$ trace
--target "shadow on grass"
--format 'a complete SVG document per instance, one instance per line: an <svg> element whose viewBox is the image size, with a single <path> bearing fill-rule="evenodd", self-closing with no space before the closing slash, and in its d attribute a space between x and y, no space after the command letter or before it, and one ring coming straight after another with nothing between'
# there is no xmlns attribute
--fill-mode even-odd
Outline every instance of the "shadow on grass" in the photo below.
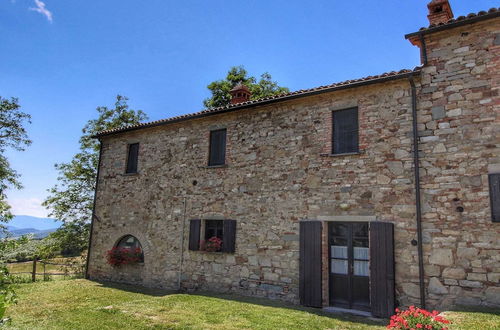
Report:
<svg viewBox="0 0 500 330"><path fill-rule="evenodd" d="M378 326L387 324L386 320L360 316L347 313L337 312L328 312L318 308L306 307L275 299L261 298L246 296L236 294L218 293L203 291L194 293L190 293L190 295L207 297L233 301L262 306L291 309L289 310L301 311L320 316L363 324Z"/></svg>
<svg viewBox="0 0 500 330"><path fill-rule="evenodd" d="M134 285L122 283L105 281L97 281L93 280L92 282L97 283L103 287L116 289L133 293L138 293L158 297L166 296L174 294L178 294L182 292L180 292L175 290L171 290L159 288L151 288L138 285Z"/></svg>
<svg viewBox="0 0 500 330"><path fill-rule="evenodd" d="M500 317L500 309L499 307L479 306L465 306L459 305L446 311L453 312L459 312L474 313L489 314L493 315L497 317Z"/></svg>
<svg viewBox="0 0 500 330"><path fill-rule="evenodd" d="M218 293L206 291L200 291L192 293L178 290L170 290L158 288L150 288L137 285L133 285L121 283L102 281L93 281L104 287L135 293L143 294L158 297L181 294L226 300L262 306L288 309L297 311L301 311L324 317L374 326L383 326L387 324L387 320L366 317L340 312L326 312L321 309L301 306L279 300L246 296L233 293Z"/></svg>

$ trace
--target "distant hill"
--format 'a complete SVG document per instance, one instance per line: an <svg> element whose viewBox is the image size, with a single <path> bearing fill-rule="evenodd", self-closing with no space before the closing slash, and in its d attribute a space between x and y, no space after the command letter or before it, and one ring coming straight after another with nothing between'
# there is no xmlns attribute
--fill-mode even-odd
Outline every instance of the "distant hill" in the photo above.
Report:
<svg viewBox="0 0 500 330"><path fill-rule="evenodd" d="M23 235L33 234L34 238L43 238L52 232L56 231L63 223L55 219L47 218L41 218L21 215L19 216L16 215L7 225L7 230L14 238L19 237ZM0 231L0 238L5 236Z"/></svg>
<svg viewBox="0 0 500 330"><path fill-rule="evenodd" d="M7 229L10 234L10 237L15 238L30 234L35 238L41 239L47 236L51 233L57 230L57 228L50 229L44 230L40 230L32 228L24 228L20 229L15 227L9 226L7 226ZM0 238L1 238L7 235L4 235L4 234L0 232Z"/></svg>
<svg viewBox="0 0 500 330"><path fill-rule="evenodd" d="M30 216L22 215L15 215L13 219L7 223L8 226L16 227L16 229L32 228L37 230L58 229L63 223L55 219L47 218L42 218Z"/></svg>

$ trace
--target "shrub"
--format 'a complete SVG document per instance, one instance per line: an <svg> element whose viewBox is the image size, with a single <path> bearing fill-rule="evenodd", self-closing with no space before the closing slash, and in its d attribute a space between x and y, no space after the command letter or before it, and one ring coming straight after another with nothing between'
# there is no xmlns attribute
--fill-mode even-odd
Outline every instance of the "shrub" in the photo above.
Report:
<svg viewBox="0 0 500 330"><path fill-rule="evenodd" d="M8 271L5 265L0 264L0 325L5 323L9 320L4 318L5 312L8 306L17 302L17 297L14 291L11 286L12 282Z"/></svg>
<svg viewBox="0 0 500 330"><path fill-rule="evenodd" d="M107 252L107 263L115 267L122 265L129 264L135 264L142 261L142 250L139 248L132 249L128 248L115 247Z"/></svg>
<svg viewBox="0 0 500 330"><path fill-rule="evenodd" d="M440 313L437 311L429 312L429 311L411 306L406 310L402 310L396 309L396 314L391 317L390 322L386 329L412 329L419 330L417 329L434 330L444 330L449 329L444 325L450 323L450 321L438 315Z"/></svg>
<svg viewBox="0 0 500 330"><path fill-rule="evenodd" d="M219 238L215 236L213 237L212 237L206 241L202 241L201 244L201 250L209 252L217 252L221 250L222 246L222 240Z"/></svg>

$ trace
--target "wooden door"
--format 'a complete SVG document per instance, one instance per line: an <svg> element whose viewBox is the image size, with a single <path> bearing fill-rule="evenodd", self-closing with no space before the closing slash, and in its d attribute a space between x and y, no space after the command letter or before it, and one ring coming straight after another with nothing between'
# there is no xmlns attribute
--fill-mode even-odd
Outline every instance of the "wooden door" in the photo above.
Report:
<svg viewBox="0 0 500 330"><path fill-rule="evenodd" d="M328 241L329 245L329 293L330 305L343 308L370 311L370 296L369 237L369 230L368 223L362 222L352 222L348 223L332 222L329 225Z"/></svg>
<svg viewBox="0 0 500 330"><path fill-rule="evenodd" d="M322 278L321 247L321 243L322 223L318 221L300 221L300 259L299 282L299 290L300 302L302 305L314 307L322 307Z"/></svg>

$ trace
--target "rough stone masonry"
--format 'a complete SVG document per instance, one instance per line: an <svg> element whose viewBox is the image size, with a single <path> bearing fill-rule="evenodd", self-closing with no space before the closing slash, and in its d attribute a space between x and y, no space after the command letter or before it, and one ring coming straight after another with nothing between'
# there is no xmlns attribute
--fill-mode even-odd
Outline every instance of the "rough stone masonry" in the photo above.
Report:
<svg viewBox="0 0 500 330"><path fill-rule="evenodd" d="M417 238L415 216L415 181L413 169L411 88L406 75L396 75L394 79L368 78L364 84L349 83L318 93L307 93L295 98L282 97L273 102L230 106L234 111L219 111L212 114L100 135L102 150L88 271L90 278L177 289L230 292L281 299L297 303L299 286L299 220L311 219L327 221L388 221L394 223L396 300L400 305L419 304L418 249L410 242ZM488 174L500 173L500 20L495 9L480 20L470 17L444 24L441 29L432 26L410 40L425 50L426 63L412 73L416 78L425 283L426 301L429 306L447 308L456 305L500 305L500 223L492 223ZM237 221L235 253L213 253L188 250L189 219L233 219ZM359 117L359 154L332 155L332 112L357 106ZM133 235L142 243L144 263L114 268L106 263L106 253L125 235ZM209 131L219 128L227 128L226 166L208 167ZM125 175L128 144L140 142L137 174ZM323 252L323 302L328 306L328 255Z"/></svg>

